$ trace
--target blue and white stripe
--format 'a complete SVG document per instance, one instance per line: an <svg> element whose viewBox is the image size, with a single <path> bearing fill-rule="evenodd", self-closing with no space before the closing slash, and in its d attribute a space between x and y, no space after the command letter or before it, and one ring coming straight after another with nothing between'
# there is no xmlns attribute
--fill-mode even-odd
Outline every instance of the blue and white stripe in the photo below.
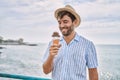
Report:
<svg viewBox="0 0 120 80"><path fill-rule="evenodd" d="M96 51L93 43L90 41L86 39L81 36L79 36L76 32L76 35L74 39L68 44L66 44L65 40L62 38L60 41L61 45L62 45L59 51L57 56L55 58L53 63L54 65L53 64L52 79L55 80L87 80L86 77L86 67L91 68L96 68L98 66L97 57ZM49 55L49 50L50 44L46 52L45 56L45 60L46 60L48 55Z"/></svg>

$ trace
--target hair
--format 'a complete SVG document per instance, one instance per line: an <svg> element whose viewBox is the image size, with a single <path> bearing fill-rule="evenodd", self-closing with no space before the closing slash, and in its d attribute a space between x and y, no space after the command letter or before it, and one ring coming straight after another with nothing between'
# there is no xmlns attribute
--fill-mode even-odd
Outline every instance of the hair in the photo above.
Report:
<svg viewBox="0 0 120 80"><path fill-rule="evenodd" d="M58 14L57 18L61 18L59 19L64 18L62 17L66 15L69 16L71 18L72 22L77 18L71 13L67 11L60 11Z"/></svg>

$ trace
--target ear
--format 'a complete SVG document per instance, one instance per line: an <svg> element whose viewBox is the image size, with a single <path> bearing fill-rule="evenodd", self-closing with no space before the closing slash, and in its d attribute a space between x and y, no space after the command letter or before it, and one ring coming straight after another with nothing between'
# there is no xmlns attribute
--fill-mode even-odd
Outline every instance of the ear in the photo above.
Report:
<svg viewBox="0 0 120 80"><path fill-rule="evenodd" d="M77 20L75 19L73 22L74 27L77 23Z"/></svg>

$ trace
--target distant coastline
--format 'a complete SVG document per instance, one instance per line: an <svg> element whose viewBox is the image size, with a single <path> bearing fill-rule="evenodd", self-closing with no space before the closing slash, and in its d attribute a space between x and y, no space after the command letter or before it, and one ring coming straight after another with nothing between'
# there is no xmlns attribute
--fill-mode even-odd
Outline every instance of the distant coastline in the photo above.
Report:
<svg viewBox="0 0 120 80"><path fill-rule="evenodd" d="M20 38L17 40L10 39L4 40L3 37L0 36L0 45L23 45L32 46L36 46L38 45L34 43L24 42L24 39L22 38Z"/></svg>

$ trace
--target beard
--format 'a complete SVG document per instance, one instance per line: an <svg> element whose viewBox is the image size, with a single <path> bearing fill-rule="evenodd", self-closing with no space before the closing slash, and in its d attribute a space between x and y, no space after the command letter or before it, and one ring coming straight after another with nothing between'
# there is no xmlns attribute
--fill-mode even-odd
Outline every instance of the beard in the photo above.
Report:
<svg viewBox="0 0 120 80"><path fill-rule="evenodd" d="M73 32L74 28L73 23L72 25L68 27L69 26L59 27L59 28L62 33L63 36L68 36Z"/></svg>

